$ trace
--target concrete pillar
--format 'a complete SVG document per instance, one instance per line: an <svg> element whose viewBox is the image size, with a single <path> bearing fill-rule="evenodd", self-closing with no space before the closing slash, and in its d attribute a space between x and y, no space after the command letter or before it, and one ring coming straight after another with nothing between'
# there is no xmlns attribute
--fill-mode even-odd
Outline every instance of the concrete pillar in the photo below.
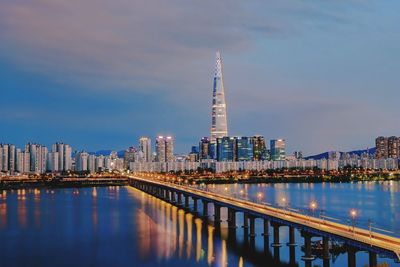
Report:
<svg viewBox="0 0 400 267"><path fill-rule="evenodd" d="M323 252L323 259L330 259L329 243L329 239L328 237L324 237L322 238Z"/></svg>
<svg viewBox="0 0 400 267"><path fill-rule="evenodd" d="M208 218L208 201L204 200L202 201L203 205L203 217Z"/></svg>
<svg viewBox="0 0 400 267"><path fill-rule="evenodd" d="M297 245L295 241L295 230L293 226L289 226L289 243L288 241L287 246L295 246Z"/></svg>
<svg viewBox="0 0 400 267"><path fill-rule="evenodd" d="M302 235L304 239L304 256L301 257L306 263L311 261L314 260L314 256L312 256L311 245L311 240L312 236L310 233L306 232L302 232Z"/></svg>
<svg viewBox="0 0 400 267"><path fill-rule="evenodd" d="M189 196L187 195L184 196L185 200L185 208L188 209L189 209Z"/></svg>
<svg viewBox="0 0 400 267"><path fill-rule="evenodd" d="M193 205L193 210L196 214L198 211L198 198L193 198L193 202L194 206Z"/></svg>
<svg viewBox="0 0 400 267"><path fill-rule="evenodd" d="M370 250L369 255L369 267L377 267L377 256L376 252L371 252Z"/></svg>
<svg viewBox="0 0 400 267"><path fill-rule="evenodd" d="M181 205L182 203L182 193L179 192L177 193L178 197L178 205Z"/></svg>
<svg viewBox="0 0 400 267"><path fill-rule="evenodd" d="M230 208L228 208L228 227L231 229L236 229L236 211L234 209Z"/></svg>
<svg viewBox="0 0 400 267"><path fill-rule="evenodd" d="M174 203L176 202L176 196L174 191L171 191L171 202Z"/></svg>
<svg viewBox="0 0 400 267"><path fill-rule="evenodd" d="M249 216L250 228L250 237L255 237L255 217L253 216Z"/></svg>
<svg viewBox="0 0 400 267"><path fill-rule="evenodd" d="M356 255L357 249L352 247L349 247L348 250L348 267L356 267Z"/></svg>
<svg viewBox="0 0 400 267"><path fill-rule="evenodd" d="M214 203L214 222L219 223L221 222L221 208L218 204Z"/></svg>
<svg viewBox="0 0 400 267"><path fill-rule="evenodd" d="M248 217L249 217L247 213L245 211L244 214L244 223L243 228L247 229L248 227Z"/></svg>
<svg viewBox="0 0 400 267"><path fill-rule="evenodd" d="M279 230L280 224L278 223L273 222L272 224L271 222L271 224L273 228L273 243L270 245L273 247L281 247L280 238Z"/></svg>
<svg viewBox="0 0 400 267"><path fill-rule="evenodd" d="M262 234L265 238L265 236L269 236L269 221L268 219L264 219L263 223L264 229L263 234Z"/></svg>
<svg viewBox="0 0 400 267"><path fill-rule="evenodd" d="M296 249L295 246L289 246L289 261L290 265L294 266L296 263L296 251L295 253Z"/></svg>

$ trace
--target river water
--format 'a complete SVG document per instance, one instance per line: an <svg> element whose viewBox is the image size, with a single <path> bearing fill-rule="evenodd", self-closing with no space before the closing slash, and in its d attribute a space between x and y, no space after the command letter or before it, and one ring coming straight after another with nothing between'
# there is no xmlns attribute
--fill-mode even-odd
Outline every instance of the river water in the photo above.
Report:
<svg viewBox="0 0 400 267"><path fill-rule="evenodd" d="M251 246L245 240L242 227L243 219L241 213L237 214L238 227L234 235L228 232L226 222L222 223L221 229L217 229L212 226L212 215L208 222L162 201L130 187L99 187L95 188L63 189L40 189L0 191L0 248L1 266L183 266L303 266L300 234L296 232L297 245L292 256L286 244L289 235L286 227L281 227L281 241L283 245L278 252L264 243L261 220L256 220L256 233L255 246ZM400 184L396 182L383 183L299 184L209 185L208 190L291 209L295 209L316 216L324 215L344 223L349 223L349 209L357 210L356 226L368 227L368 220L372 218L372 226L399 236L400 228L400 199L399 194ZM347 266L347 254L340 254L332 257L328 266ZM368 262L368 254L364 252L357 252L357 266L365 266ZM387 266L400 266L391 259L378 257L378 263ZM312 262L312 266L323 266L323 261L318 258ZM309 210L309 204L313 201L317 204L316 210ZM222 209L222 220L226 219L225 209Z"/></svg>

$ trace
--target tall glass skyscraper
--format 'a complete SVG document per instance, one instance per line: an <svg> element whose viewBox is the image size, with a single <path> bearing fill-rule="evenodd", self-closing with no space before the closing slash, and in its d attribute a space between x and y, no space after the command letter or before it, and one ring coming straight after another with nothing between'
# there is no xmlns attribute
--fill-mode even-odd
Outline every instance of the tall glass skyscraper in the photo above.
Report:
<svg viewBox="0 0 400 267"><path fill-rule="evenodd" d="M216 64L214 76L213 87L212 113L211 139L211 143L215 144L218 137L219 138L228 136L227 117L225 97L223 78L222 63L220 52L218 51L216 54Z"/></svg>
<svg viewBox="0 0 400 267"><path fill-rule="evenodd" d="M285 160L285 140L283 139L275 139L270 141L271 157L272 160Z"/></svg>

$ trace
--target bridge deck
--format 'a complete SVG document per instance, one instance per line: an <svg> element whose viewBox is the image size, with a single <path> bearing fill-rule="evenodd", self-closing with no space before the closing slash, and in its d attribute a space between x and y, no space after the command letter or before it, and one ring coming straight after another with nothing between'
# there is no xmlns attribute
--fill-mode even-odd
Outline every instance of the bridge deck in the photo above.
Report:
<svg viewBox="0 0 400 267"><path fill-rule="evenodd" d="M216 203L228 207L232 208L238 211L244 211L255 216L262 218L272 218L284 224L294 225L298 228L302 229L311 230L315 233L325 234L329 236L335 236L358 243L369 246L372 248L379 248L391 252L400 260L400 238L394 237L356 227L352 227L342 224L321 219L291 211L249 201L198 189L192 187L180 185L135 177L130 178L136 180L143 182L152 184L165 189L170 189L179 192L201 199Z"/></svg>

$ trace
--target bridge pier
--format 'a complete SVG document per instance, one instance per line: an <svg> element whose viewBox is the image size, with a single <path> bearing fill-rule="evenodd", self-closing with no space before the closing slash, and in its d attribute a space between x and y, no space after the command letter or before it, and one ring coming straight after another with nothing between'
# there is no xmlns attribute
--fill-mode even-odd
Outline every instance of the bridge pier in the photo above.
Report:
<svg viewBox="0 0 400 267"><path fill-rule="evenodd" d="M295 246L289 246L289 262L293 267L296 263L296 250Z"/></svg>
<svg viewBox="0 0 400 267"><path fill-rule="evenodd" d="M269 221L268 219L264 219L263 222L263 232L262 234L264 237L269 236Z"/></svg>
<svg viewBox="0 0 400 267"><path fill-rule="evenodd" d="M178 197L178 204L179 206L182 205L182 193L179 192L177 193Z"/></svg>
<svg viewBox="0 0 400 267"><path fill-rule="evenodd" d="M356 254L358 250L356 248L352 247L349 246L348 249L348 267L356 267Z"/></svg>
<svg viewBox="0 0 400 267"><path fill-rule="evenodd" d="M295 241L295 228L293 226L289 226L289 243L288 241L287 246L291 247L292 246L297 246L297 245Z"/></svg>
<svg viewBox="0 0 400 267"><path fill-rule="evenodd" d="M184 196L185 200L185 208L188 209L189 209L189 195L186 195Z"/></svg>
<svg viewBox="0 0 400 267"><path fill-rule="evenodd" d="M215 203L214 204L214 222L216 223L220 223L221 221L221 206Z"/></svg>
<svg viewBox="0 0 400 267"><path fill-rule="evenodd" d="M301 234L304 239L304 256L301 257L301 259L307 263L308 262L310 262L316 258L312 255L311 240L312 236L310 233L306 232L303 231Z"/></svg>
<svg viewBox="0 0 400 267"><path fill-rule="evenodd" d="M193 209L194 213L197 213L198 211L198 198L192 197L193 199Z"/></svg>
<svg viewBox="0 0 400 267"><path fill-rule="evenodd" d="M322 239L323 251L323 259L327 259L328 260L330 259L329 242L329 238L324 236Z"/></svg>
<svg viewBox="0 0 400 267"><path fill-rule="evenodd" d="M249 216L250 233L250 237L253 238L256 236L255 231L255 217L253 216Z"/></svg>
<svg viewBox="0 0 400 267"><path fill-rule="evenodd" d="M369 255L369 267L377 267L377 253L375 252L371 252L370 250Z"/></svg>
<svg viewBox="0 0 400 267"><path fill-rule="evenodd" d="M273 247L280 247L282 246L279 239L280 239L279 228L281 226L280 224L275 222L271 222L271 226L273 227L273 243L270 245Z"/></svg>
<svg viewBox="0 0 400 267"><path fill-rule="evenodd" d="M204 218L208 218L208 204L209 202L205 200L202 200L203 210L203 216Z"/></svg>
<svg viewBox="0 0 400 267"><path fill-rule="evenodd" d="M176 203L176 196L174 191L171 191L171 201L172 203Z"/></svg>
<svg viewBox="0 0 400 267"><path fill-rule="evenodd" d="M231 229L236 229L236 211L234 209L230 208L228 208L228 228Z"/></svg>

